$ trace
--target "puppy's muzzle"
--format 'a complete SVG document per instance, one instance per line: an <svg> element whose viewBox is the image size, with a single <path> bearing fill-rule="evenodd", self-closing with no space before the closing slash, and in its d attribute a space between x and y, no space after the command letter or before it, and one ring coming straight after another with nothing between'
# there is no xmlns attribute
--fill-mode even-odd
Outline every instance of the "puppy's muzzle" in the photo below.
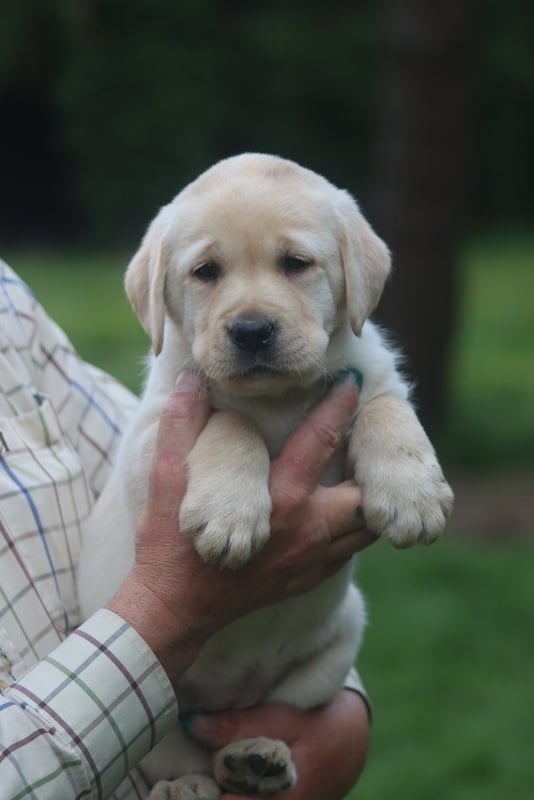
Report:
<svg viewBox="0 0 534 800"><path fill-rule="evenodd" d="M233 321L228 328L228 333L232 342L237 348L241 352L252 355L259 355L266 352L274 343L276 335L276 327L273 321L266 317L252 316L244 316Z"/></svg>

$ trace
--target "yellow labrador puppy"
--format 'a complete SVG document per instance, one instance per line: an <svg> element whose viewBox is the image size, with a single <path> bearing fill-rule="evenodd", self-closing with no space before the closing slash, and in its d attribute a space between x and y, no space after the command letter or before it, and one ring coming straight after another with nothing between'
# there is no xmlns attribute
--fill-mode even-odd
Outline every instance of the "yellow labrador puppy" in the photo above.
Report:
<svg viewBox="0 0 534 800"><path fill-rule="evenodd" d="M340 372L352 367L363 376L359 407L347 440L322 477L323 483L339 483L348 467L363 490L363 508L367 527L387 537L397 547L433 542L441 533L453 499L430 444L408 400L408 387L396 368L395 356L368 318L376 306L390 268L389 251L365 221L352 197L316 174L289 161L266 155L246 154L220 162L197 179L159 212L127 270L126 291L153 344L154 355L141 405L123 442L114 476L94 512L80 566L79 591L85 615L108 602L133 564L135 524L145 500L147 481L161 409L182 369L194 369L206 379L215 410L190 456L188 490L180 511L180 531L193 537L201 559L235 570L259 551L269 537L271 504L268 488L269 465L286 438ZM304 708L326 703L343 683L357 652L364 623L364 605L348 565L309 594L257 612L229 626L211 640L176 689L181 711L248 706L262 702L284 702ZM290 786L296 778L288 749L281 743L263 739L233 743L213 758L178 730L166 738L142 763L154 784L151 798L219 798L220 787L265 794Z"/></svg>

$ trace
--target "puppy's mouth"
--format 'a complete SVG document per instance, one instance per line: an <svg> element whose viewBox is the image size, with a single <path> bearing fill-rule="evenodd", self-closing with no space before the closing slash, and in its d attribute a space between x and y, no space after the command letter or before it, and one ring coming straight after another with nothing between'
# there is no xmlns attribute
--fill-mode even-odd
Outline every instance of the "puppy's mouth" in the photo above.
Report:
<svg viewBox="0 0 534 800"><path fill-rule="evenodd" d="M242 367L229 376L230 380L258 380L279 377L283 376L285 373L281 369L269 364L258 363Z"/></svg>

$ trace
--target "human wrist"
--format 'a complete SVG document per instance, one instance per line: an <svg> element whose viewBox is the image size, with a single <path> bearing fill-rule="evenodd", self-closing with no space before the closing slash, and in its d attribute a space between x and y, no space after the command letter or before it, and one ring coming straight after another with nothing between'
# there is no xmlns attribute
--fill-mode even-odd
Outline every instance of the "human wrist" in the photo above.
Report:
<svg viewBox="0 0 534 800"><path fill-rule="evenodd" d="M144 581L134 567L108 605L109 609L121 617L136 630L150 648L173 683L177 681L193 662L202 648L208 634L192 623L171 612L164 602Z"/></svg>

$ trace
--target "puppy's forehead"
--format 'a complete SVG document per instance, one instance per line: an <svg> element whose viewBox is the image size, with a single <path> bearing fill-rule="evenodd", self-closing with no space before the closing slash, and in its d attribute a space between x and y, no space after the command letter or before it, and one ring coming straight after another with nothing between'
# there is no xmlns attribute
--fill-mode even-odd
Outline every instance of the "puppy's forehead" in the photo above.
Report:
<svg viewBox="0 0 534 800"><path fill-rule="evenodd" d="M183 190L175 200L177 213L183 225L182 232L189 239L206 233L208 229L219 236L260 235L263 239L285 236L290 238L292 233L311 232L334 224L333 193L336 189L320 176L292 162L268 156L255 156L247 155L225 160L216 165Z"/></svg>
<svg viewBox="0 0 534 800"><path fill-rule="evenodd" d="M332 186L326 179L310 170L301 166L295 162L275 156L260 154L252 154L248 153L226 159L219 162L202 174L184 190L193 194L204 192L222 185L226 185L230 182L243 183L250 181L254 183L269 182L275 183L280 182L297 182L304 185L326 188Z"/></svg>

